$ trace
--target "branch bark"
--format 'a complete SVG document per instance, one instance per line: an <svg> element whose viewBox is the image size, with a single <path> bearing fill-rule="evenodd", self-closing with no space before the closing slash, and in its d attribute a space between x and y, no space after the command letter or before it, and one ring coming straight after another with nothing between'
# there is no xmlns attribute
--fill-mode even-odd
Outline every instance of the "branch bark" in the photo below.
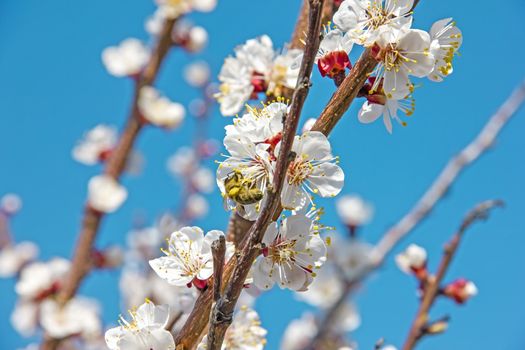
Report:
<svg viewBox="0 0 525 350"><path fill-rule="evenodd" d="M168 19L164 24L157 43L149 61L136 83L129 117L116 147L107 161L104 173L118 180L122 174L130 153L143 125L140 121L137 103L139 92L141 87L152 84L155 80L162 63L171 46L171 32L177 19ZM81 229L72 260L71 269L59 294L57 299L62 305L68 302L76 293L82 281L89 271L91 251L104 215L87 205L85 206ZM59 341L46 337L40 349L53 350L57 348Z"/></svg>
<svg viewBox="0 0 525 350"><path fill-rule="evenodd" d="M213 264L214 271L213 276L213 297L215 305L210 316L210 322L207 342L208 340L207 350L221 350L222 339L217 336L217 331L225 321L232 321L230 320L225 320L223 316L215 306L220 302L222 295L222 277L225 258L226 245L224 236L222 236L212 244Z"/></svg>
<svg viewBox="0 0 525 350"><path fill-rule="evenodd" d="M421 303L411 327L408 336L402 349L405 350L412 350L418 342L425 334L424 329L428 323L429 316L429 312L439 294L441 284L450 265L453 260L465 232L473 223L479 220L484 220L488 217L490 210L495 207L504 205L501 201L495 200L491 200L479 204L473 209L469 213L463 221L459 228L450 241L445 247L444 253L435 276L430 277L425 287Z"/></svg>

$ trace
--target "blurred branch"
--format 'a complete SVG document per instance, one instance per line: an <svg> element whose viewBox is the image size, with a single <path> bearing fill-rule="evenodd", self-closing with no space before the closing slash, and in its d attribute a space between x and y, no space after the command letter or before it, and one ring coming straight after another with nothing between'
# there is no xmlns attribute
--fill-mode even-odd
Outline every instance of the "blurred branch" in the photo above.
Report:
<svg viewBox="0 0 525 350"><path fill-rule="evenodd" d="M475 208L470 211L463 221L459 228L450 241L445 247L443 256L438 268L437 274L428 278L428 281L426 282L421 303L402 350L412 350L420 339L427 334L424 329L428 326L429 312L439 294L440 286L451 263L456 253L462 238L467 229L475 222L481 220L487 220L491 208L503 206L503 202L498 200L491 200L478 204Z"/></svg>
<svg viewBox="0 0 525 350"><path fill-rule="evenodd" d="M441 198L446 194L450 187L464 169L475 161L493 145L496 138L499 134L501 130L525 101L525 81L523 81L492 117L473 141L469 144L456 156L451 159L430 187L412 209L395 225L388 230L377 245L375 251L378 265L384 260L386 256L400 240L410 232L426 217Z"/></svg>
<svg viewBox="0 0 525 350"><path fill-rule="evenodd" d="M395 225L387 231L375 248L373 256L374 262L358 276L346 283L355 285L373 271L379 267L390 252L399 241L414 229L423 219L427 217L431 210L444 195L462 171L485 153L495 140L501 130L525 101L525 81L523 81L489 120L474 140L470 143L455 157L450 160L440 174L414 207ZM351 288L344 290L340 298L326 314L325 318L321 324L317 336L313 339L317 342L325 337L337 314L335 309L345 301L352 290Z"/></svg>
<svg viewBox="0 0 525 350"><path fill-rule="evenodd" d="M315 57L319 46L321 25L321 16L323 0L309 0L310 9L309 16L308 34L306 40L305 51L299 72L296 88L293 95L289 111L284 120L283 136L274 175L273 184L268 189L267 199L256 222L252 225L247 235L247 241L244 245L239 257L235 259L231 259L227 266L223 280L227 285L224 295L215 306L215 312L222 315L224 322L217 328L214 336L218 345L222 344L225 333L231 321L235 305L244 285L247 275L254 260L260 252L260 243L265 232L280 204L280 195L289 163L293 157L291 150L301 112L311 84L310 79ZM202 310L210 309L208 305L201 305L197 304L176 341L178 349L192 349L206 325L202 320ZM205 301L211 302L210 296L201 298ZM232 279L228 279L232 270Z"/></svg>
<svg viewBox="0 0 525 350"><path fill-rule="evenodd" d="M306 38L309 20L308 19L308 9L309 7L308 0L304 0L299 13L296 23L288 48L293 49L304 49L305 45L305 38ZM325 24L331 21L333 15L336 9L336 5L334 4L334 0L325 0L323 5L321 19L321 24Z"/></svg>
<svg viewBox="0 0 525 350"><path fill-rule="evenodd" d="M130 113L126 125L114 150L107 161L104 173L118 180L122 174L128 157L137 138L143 126L139 119L139 113L137 102L140 89L144 86L152 84L155 80L160 67L171 46L171 32L177 19L167 19L164 24L155 48L152 53L149 61L136 83ZM72 260L71 269L58 296L58 301L63 305L75 295L82 281L89 271L91 252L104 214L97 211L86 205L82 222L81 230ZM59 342L48 339L42 343L41 349L48 350L56 349Z"/></svg>

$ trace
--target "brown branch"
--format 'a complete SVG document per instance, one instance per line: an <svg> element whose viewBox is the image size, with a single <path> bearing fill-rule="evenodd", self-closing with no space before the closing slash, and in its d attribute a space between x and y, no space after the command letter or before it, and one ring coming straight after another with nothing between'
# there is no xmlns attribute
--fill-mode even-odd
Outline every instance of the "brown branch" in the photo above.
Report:
<svg viewBox="0 0 525 350"><path fill-rule="evenodd" d="M304 44L307 33L308 27L308 9L309 7L308 0L304 0L300 10L292 36L287 48L294 49L304 49L305 45ZM321 24L325 24L331 21L333 15L335 10L334 5L334 0L325 0L322 11Z"/></svg>
<svg viewBox="0 0 525 350"><path fill-rule="evenodd" d="M374 250L374 262L359 275L352 280L347 282L356 284L381 265L386 257L400 240L408 234L424 219L429 215L432 209L444 195L462 171L486 152L493 143L501 130L525 101L525 80L512 94L489 120L474 140L468 145L455 157L450 160L440 174L414 207L395 225L386 232ZM325 337L334 321L337 314L335 309L347 299L352 289L344 289L340 298L327 313L318 331L321 335L314 337L316 343Z"/></svg>
<svg viewBox="0 0 525 350"><path fill-rule="evenodd" d="M134 143L142 128L142 124L139 119L139 113L137 103L139 92L141 88L154 82L161 65L171 45L171 32L177 19L167 19L164 25L155 48L147 65L138 79L136 84L130 112L127 123L114 150L107 161L104 173L118 180L121 176ZM97 211L86 205L82 222L82 226L72 260L71 269L58 296L58 302L64 304L75 295L82 281L89 271L91 251L95 241L104 214ZM42 344L41 349L48 350L56 349L59 342L47 338Z"/></svg>
<svg viewBox="0 0 525 350"><path fill-rule="evenodd" d="M333 95L315 123L311 130L314 131L319 131L326 135L328 135L339 121L343 115L348 109L360 90L364 85L368 77L379 63L371 56L370 49L366 49L362 54L350 72Z"/></svg>
<svg viewBox="0 0 525 350"><path fill-rule="evenodd" d="M218 329L222 326L225 321L224 315L221 314L217 307L218 304L222 296L222 287L221 289L222 278L225 256L226 245L224 236L219 236L221 237L212 244L213 261L213 267L214 271L213 276L213 297L215 304L210 315L210 322L207 342L208 340L207 350L221 350L222 338L217 336ZM225 320L231 322L231 320L227 319Z"/></svg>
<svg viewBox="0 0 525 350"><path fill-rule="evenodd" d="M450 265L453 260L463 236L466 231L475 221L487 219L491 209L495 207L504 205L501 201L496 200L492 200L481 203L472 209L463 221L459 228L450 241L445 247L444 253L435 276L431 276L426 283L421 303L411 327L408 336L402 349L405 350L412 350L420 339L425 335L424 330L428 324L429 312L439 294L441 284Z"/></svg>
<svg viewBox="0 0 525 350"><path fill-rule="evenodd" d="M289 112L285 119L280 151L277 160L273 183L267 191L267 199L256 222L252 225L247 235L248 239L243 246L243 250L238 258L231 259L227 265L223 279L227 285L224 297L220 299L216 306L217 312L223 319L216 331L215 336L218 340L218 344L222 344L225 333L230 323L235 306L253 261L259 254L260 242L280 203L280 193L283 186L288 165L294 155L290 152L295 135L300 115L310 87L310 77L319 43L319 36L321 24L321 11L324 0L310 0L309 22L305 53L301 64L297 86L293 95ZM197 302L197 306L191 313L185 326L177 338L177 349L192 349L205 326L202 321L202 312L209 309L209 305L199 305L199 302L211 302L210 293L206 291Z"/></svg>

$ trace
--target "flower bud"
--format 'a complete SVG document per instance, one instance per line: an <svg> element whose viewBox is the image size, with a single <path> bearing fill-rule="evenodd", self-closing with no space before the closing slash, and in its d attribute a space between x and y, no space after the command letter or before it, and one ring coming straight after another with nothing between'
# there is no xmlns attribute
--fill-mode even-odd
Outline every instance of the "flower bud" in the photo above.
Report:
<svg viewBox="0 0 525 350"><path fill-rule="evenodd" d="M418 279L422 280L427 277L427 271L426 267L427 261L427 253L425 249L415 244L410 244L405 251L397 255L395 259L398 266L402 271L408 274L414 274Z"/></svg>
<svg viewBox="0 0 525 350"><path fill-rule="evenodd" d="M456 303L461 304L465 303L466 301L477 294L478 290L476 286L473 282L463 278L460 278L449 284L445 288L443 292L444 295L454 300Z"/></svg>

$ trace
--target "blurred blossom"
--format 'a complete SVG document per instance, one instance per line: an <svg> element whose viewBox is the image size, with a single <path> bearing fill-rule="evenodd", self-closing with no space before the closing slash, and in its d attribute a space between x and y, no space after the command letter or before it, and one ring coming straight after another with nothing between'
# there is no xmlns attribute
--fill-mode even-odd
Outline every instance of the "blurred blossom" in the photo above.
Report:
<svg viewBox="0 0 525 350"><path fill-rule="evenodd" d="M333 242L332 246L333 257L341 270L343 272L346 279L351 281L358 277L369 268L373 260L373 246L355 239L346 240L336 236L332 238Z"/></svg>
<svg viewBox="0 0 525 350"><path fill-rule="evenodd" d="M103 250L94 250L92 253L92 258L94 267L99 268L105 268L109 269L114 268L121 266L124 260L124 251L118 246L111 246Z"/></svg>
<svg viewBox="0 0 525 350"><path fill-rule="evenodd" d="M40 313L40 324L49 336L60 339L72 335L80 335L85 338L93 338L99 336L101 332L101 323L99 317L99 306L94 300L76 297L69 301L62 307L54 299L48 299L42 302Z"/></svg>
<svg viewBox="0 0 525 350"><path fill-rule="evenodd" d="M398 254L395 258L396 263L401 270L407 274L411 274L416 272L421 269L425 269L427 262L427 253L425 249L415 244L410 244L402 253Z"/></svg>
<svg viewBox="0 0 525 350"><path fill-rule="evenodd" d="M208 193L212 192L215 186L215 175L209 168L201 167L194 173L191 180L194 187L200 192L204 193Z"/></svg>
<svg viewBox="0 0 525 350"><path fill-rule="evenodd" d="M61 258L55 258L47 262L36 262L28 265L22 269L20 277L15 286L15 290L20 297L30 300L43 298L56 292L61 284L63 279L69 270L70 266L70 262L68 260Z"/></svg>
<svg viewBox="0 0 525 350"><path fill-rule="evenodd" d="M215 139L209 139L199 144L198 152L203 158L207 158L212 156L216 154L218 152L219 146L219 142Z"/></svg>
<svg viewBox="0 0 525 350"><path fill-rule="evenodd" d="M22 199L16 194L10 193L3 195L0 201L0 210L7 215L11 216L16 214L21 210L22 206Z"/></svg>
<svg viewBox="0 0 525 350"><path fill-rule="evenodd" d="M343 333L351 332L355 330L360 326L361 322L361 318L354 304L347 302L340 307L337 312L336 320L334 323L335 327L338 332Z"/></svg>
<svg viewBox="0 0 525 350"><path fill-rule="evenodd" d="M135 229L131 231L127 234L127 244L129 247L131 252L137 252L141 258L149 259L157 255L159 250L158 250L163 241L164 236L157 227L147 227L145 228Z"/></svg>
<svg viewBox="0 0 525 350"><path fill-rule="evenodd" d="M193 219L201 218L207 214L209 209L209 205L206 199L202 195L196 194L192 194L187 198L186 212L189 217Z"/></svg>
<svg viewBox="0 0 525 350"><path fill-rule="evenodd" d="M172 213L164 213L159 218L157 223L157 227L160 232L162 237L166 237L168 236L175 231L181 228L181 224L177 219Z"/></svg>
<svg viewBox="0 0 525 350"><path fill-rule="evenodd" d="M261 326L261 322L259 316L256 311L246 307L242 307L234 316L233 321L229 328L226 331L224 338L224 342L221 348L223 350L235 349L252 350L262 350L266 344L266 337L267 331ZM205 335L197 347L197 350L204 350L208 349L207 344L207 335Z"/></svg>
<svg viewBox="0 0 525 350"><path fill-rule="evenodd" d="M125 171L129 174L132 175L137 176L141 174L144 167L145 160L143 155L138 151L131 151L131 152L126 161L125 167Z"/></svg>
<svg viewBox="0 0 525 350"><path fill-rule="evenodd" d="M208 41L208 34L205 28L199 26L195 26L191 23L187 21L178 21L175 26L172 35L172 39L175 44L180 46L190 52L194 53L202 50L206 45Z"/></svg>
<svg viewBox="0 0 525 350"><path fill-rule="evenodd" d="M134 38L130 38L123 41L117 46L109 47L103 50L102 55L102 60L109 73L117 77L132 76L139 74L148 61L150 56L149 49L139 40Z"/></svg>
<svg viewBox="0 0 525 350"><path fill-rule="evenodd" d="M165 17L170 18L175 18L193 10L194 11L209 12L213 10L216 6L217 0L156 0L156 2L160 9L163 13Z"/></svg>
<svg viewBox="0 0 525 350"><path fill-rule="evenodd" d="M120 326L109 329L104 336L109 349L114 350L147 349L175 350L175 343L173 337L170 332L165 329L168 323L170 315L170 309L168 305L163 305L157 306L147 299L146 302L140 306L135 310L130 310L129 312L131 319L128 321L121 316Z"/></svg>
<svg viewBox="0 0 525 350"><path fill-rule="evenodd" d="M12 277L17 274L23 266L32 261L37 257L39 250L37 246L34 243L25 241L14 245L8 245L4 247L0 250L0 277Z"/></svg>
<svg viewBox="0 0 525 350"><path fill-rule="evenodd" d="M14 329L20 334L25 337L33 336L36 331L38 323L38 315L39 305L31 301L25 300L19 300L15 306L10 318L10 321Z"/></svg>
<svg viewBox="0 0 525 350"><path fill-rule="evenodd" d="M118 134L115 127L102 124L99 124L84 134L83 138L79 141L73 149L72 155L75 160L86 165L93 165L99 162L107 159L117 142Z"/></svg>
<svg viewBox="0 0 525 350"><path fill-rule="evenodd" d="M280 350L304 350L311 341L317 332L318 328L313 314L309 313L305 313L298 319L292 320L288 325L284 333L281 343Z"/></svg>
<svg viewBox="0 0 525 350"><path fill-rule="evenodd" d="M180 147L173 155L168 158L167 165L169 172L174 175L179 176L183 176L192 173L194 169L197 165L197 157L194 150L189 147Z"/></svg>
<svg viewBox="0 0 525 350"><path fill-rule="evenodd" d="M112 177L108 175L98 175L91 178L88 184L88 202L91 207L96 210L103 213L111 213L117 210L123 203L126 199L128 194L126 189L121 185Z"/></svg>
<svg viewBox="0 0 525 350"><path fill-rule="evenodd" d="M163 10L158 8L154 13L154 14L147 18L145 22L145 28L147 32L151 35L155 36L159 34L161 31L163 23L164 23L165 17Z"/></svg>
<svg viewBox="0 0 525 350"><path fill-rule="evenodd" d="M186 66L184 70L184 77L188 84L194 87L201 87L205 86L208 82L210 77L210 69L208 64L204 61L196 61Z"/></svg>
<svg viewBox="0 0 525 350"><path fill-rule="evenodd" d="M185 108L179 103L173 102L163 96L154 88L150 86L145 86L140 89L137 105L143 118L148 122L156 126L171 129L177 127L183 121L185 114Z"/></svg>
<svg viewBox="0 0 525 350"><path fill-rule="evenodd" d="M307 131L310 131L313 126L317 120L316 118L308 118L303 125L302 130L303 133Z"/></svg>
<svg viewBox="0 0 525 350"><path fill-rule="evenodd" d="M316 277L306 291L296 293L296 298L314 306L324 309L330 308L340 297L343 291L343 283L337 270L333 265L329 263L319 270Z"/></svg>
<svg viewBox="0 0 525 350"><path fill-rule="evenodd" d="M356 195L345 195L340 198L336 200L336 206L337 212L344 224L350 227L357 227L365 224L369 222L373 215L373 208L370 204L366 202L360 197Z"/></svg>

